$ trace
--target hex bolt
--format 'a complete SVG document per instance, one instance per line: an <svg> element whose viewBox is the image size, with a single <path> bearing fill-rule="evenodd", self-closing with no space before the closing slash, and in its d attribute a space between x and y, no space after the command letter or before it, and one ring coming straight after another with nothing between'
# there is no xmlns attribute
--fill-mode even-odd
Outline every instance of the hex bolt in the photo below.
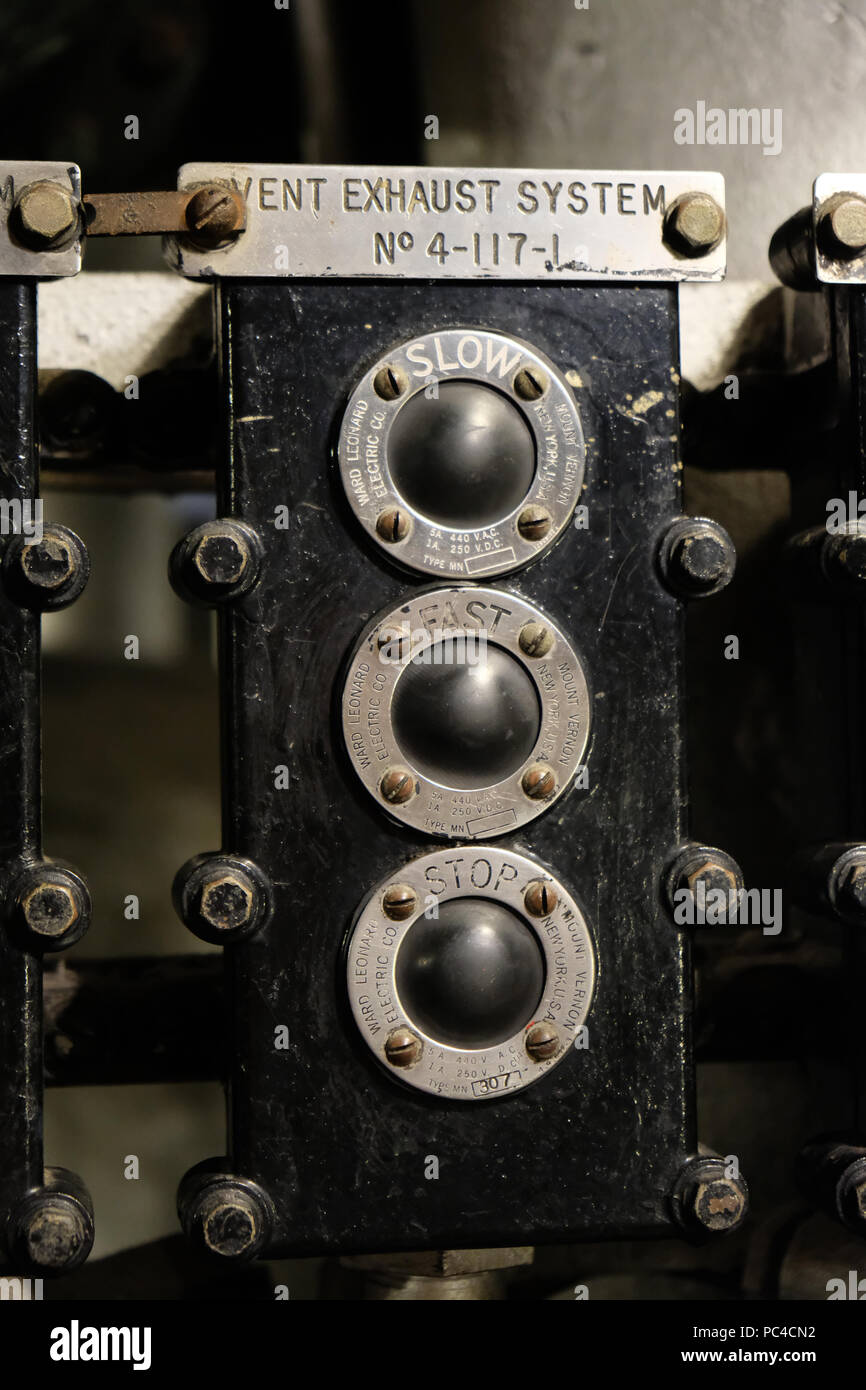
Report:
<svg viewBox="0 0 866 1390"><path fill-rule="evenodd" d="M731 1232L741 1225L748 1211L749 1201L748 1188L742 1176L729 1176L726 1160L717 1155L707 1154L687 1161L677 1179L672 1196L674 1214L681 1225L695 1233L720 1234Z"/></svg>
<svg viewBox="0 0 866 1390"><path fill-rule="evenodd" d="M408 380L404 371L400 368L390 364L386 364L376 374L373 380L374 389L380 398L387 401L392 401L404 394L408 387Z"/></svg>
<svg viewBox="0 0 866 1390"><path fill-rule="evenodd" d="M396 507L391 507L382 511L379 515L376 522L376 531L380 538L390 544L395 544L405 539L409 534L411 527L410 518L404 510Z"/></svg>
<svg viewBox="0 0 866 1390"><path fill-rule="evenodd" d="M262 543L253 528L233 518L222 518L202 524L180 540L173 550L169 565L170 578L175 589L182 597L206 604L227 603L249 592L257 581L263 554Z"/></svg>
<svg viewBox="0 0 866 1390"><path fill-rule="evenodd" d="M83 590L90 573L89 559L84 545L73 532L58 524L45 524L40 537L20 535L10 541L3 559L3 576L10 597L25 607L42 611L59 609L69 605Z"/></svg>
<svg viewBox="0 0 866 1390"><path fill-rule="evenodd" d="M56 592L70 582L74 574L75 560L72 548L63 535L44 534L41 540L27 543L22 547L20 559L21 568L28 584Z"/></svg>
<svg viewBox="0 0 866 1390"><path fill-rule="evenodd" d="M80 906L70 888L64 884L47 881L38 883L23 896L20 903L25 922L30 930L39 937L58 938L72 929L80 916Z"/></svg>
<svg viewBox="0 0 866 1390"><path fill-rule="evenodd" d="M30 249L45 251L62 249L72 241L78 233L79 221L78 206L71 191L60 184L46 180L33 183L24 188L15 206L15 223L19 237Z"/></svg>
<svg viewBox="0 0 866 1390"><path fill-rule="evenodd" d="M391 884L385 891L383 895L383 908L386 915L390 920L401 921L406 920L417 910L418 898L414 889L404 884Z"/></svg>
<svg viewBox="0 0 866 1390"><path fill-rule="evenodd" d="M524 905L531 916L546 917L554 911L558 902L558 896L554 887L549 881L541 880L534 880L527 887L524 894Z"/></svg>
<svg viewBox="0 0 866 1390"><path fill-rule="evenodd" d="M386 1060L394 1067L404 1069L415 1065L421 1058L423 1051L423 1045L421 1040L410 1028L403 1026L395 1029L391 1032L385 1042L384 1049Z"/></svg>
<svg viewBox="0 0 866 1390"><path fill-rule="evenodd" d="M670 589L681 597L692 598L707 597L718 592L728 584L734 573L736 561L736 553L729 535L717 522L704 518L678 518L663 536L659 549L659 564L662 576Z"/></svg>
<svg viewBox="0 0 866 1390"><path fill-rule="evenodd" d="M254 1194L243 1187L230 1182L220 1182L206 1187L199 1197L193 1209L189 1223L190 1233L209 1253L228 1260L243 1261L252 1259L264 1243L266 1236L265 1212Z"/></svg>
<svg viewBox="0 0 866 1390"><path fill-rule="evenodd" d="M217 932L232 932L248 925L252 918L255 902L255 886L243 871L237 870L231 872L216 872L212 878L206 878L201 886L198 908L202 920Z"/></svg>
<svg viewBox="0 0 866 1390"><path fill-rule="evenodd" d="M697 892L698 884L703 882L705 894L714 891L722 891L730 901L728 894L737 893L738 883L736 872L725 863L707 858L685 871L678 886L687 888L693 895Z"/></svg>
<svg viewBox="0 0 866 1390"><path fill-rule="evenodd" d="M222 242L239 232L243 224L243 212L238 198L228 189L219 185L210 185L194 192L185 209L185 219L190 230L198 240L205 241L212 245Z"/></svg>
<svg viewBox="0 0 866 1390"><path fill-rule="evenodd" d="M58 1192L46 1191L27 1203L17 1222L14 1243L27 1266L46 1274L58 1274L82 1262L91 1248L93 1237L92 1222L83 1208L72 1196Z"/></svg>
<svg viewBox="0 0 866 1390"><path fill-rule="evenodd" d="M667 212L663 227L663 239L670 249L683 256L694 258L705 256L719 244L725 232L725 217L722 208L708 193L695 191L687 193L678 198Z"/></svg>
<svg viewBox="0 0 866 1390"><path fill-rule="evenodd" d="M546 375L535 365L521 369L514 378L514 391L520 398L526 401L534 401L538 399L547 391L549 384Z"/></svg>
<svg viewBox="0 0 866 1390"><path fill-rule="evenodd" d="M273 888L268 878L252 860L240 856L213 853L195 856L181 867L174 879L172 897L175 909L183 922L196 936L213 944L224 946L261 929L271 917L273 910Z"/></svg>
<svg viewBox="0 0 866 1390"><path fill-rule="evenodd" d="M843 913L866 920L866 861L854 859L844 864L834 883L834 899L839 910Z"/></svg>
<svg viewBox="0 0 866 1390"><path fill-rule="evenodd" d="M853 259L866 250L866 199L854 194L842 193L829 199L821 206L818 216L818 235L826 252L836 259Z"/></svg>
<svg viewBox="0 0 866 1390"><path fill-rule="evenodd" d="M205 585L232 586L240 583L246 568L252 559L249 544L243 534L212 529L205 532L193 547L192 562Z"/></svg>
<svg viewBox="0 0 866 1390"><path fill-rule="evenodd" d="M524 794L532 800L543 800L552 795L556 788L556 778L552 769L544 764L537 763L530 766L522 776L521 785Z"/></svg>
<svg viewBox="0 0 866 1390"><path fill-rule="evenodd" d="M747 1199L740 1182L719 1175L696 1183L689 1197L689 1214L698 1225L710 1232L724 1232L735 1228L744 1218L747 1206Z"/></svg>
<svg viewBox="0 0 866 1390"><path fill-rule="evenodd" d="M399 805L407 803L414 795L417 789L412 773L408 769L396 767L388 769L380 781L380 791L383 799L391 804Z"/></svg>
<svg viewBox="0 0 866 1390"><path fill-rule="evenodd" d="M525 1035L525 1048L527 1053L533 1061L540 1063L556 1056L561 1046L559 1034L555 1026L551 1023L544 1021L533 1024Z"/></svg>
<svg viewBox="0 0 866 1390"><path fill-rule="evenodd" d="M540 658L546 656L551 650L554 644L554 634L549 628L542 624L535 622L528 622L520 631L518 640L521 651L526 655L533 658Z"/></svg>
<svg viewBox="0 0 866 1390"><path fill-rule="evenodd" d="M546 509L536 504L531 504L523 509L517 518L517 528L520 535L523 539L531 542L543 539L548 533L551 527L552 521L550 514Z"/></svg>
<svg viewBox="0 0 866 1390"><path fill-rule="evenodd" d="M22 943L31 949L53 951L64 949L80 939L89 925L91 910L90 897L86 884L73 869L44 860L30 866L10 884L9 906L12 910L12 921L21 931Z"/></svg>

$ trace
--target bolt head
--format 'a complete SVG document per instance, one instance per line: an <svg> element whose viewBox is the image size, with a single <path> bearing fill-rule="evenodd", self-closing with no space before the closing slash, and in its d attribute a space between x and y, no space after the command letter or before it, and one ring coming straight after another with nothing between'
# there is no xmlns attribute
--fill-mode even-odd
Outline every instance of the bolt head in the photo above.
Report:
<svg viewBox="0 0 866 1390"><path fill-rule="evenodd" d="M251 560L250 549L244 538L240 534L227 531L216 531L203 535L195 545L192 555L192 562L201 579L208 585L221 586L232 586L240 583Z"/></svg>
<svg viewBox="0 0 866 1390"><path fill-rule="evenodd" d="M206 1249L213 1254L227 1259L242 1260L253 1255L263 1239L262 1214L253 1198L245 1190L226 1184L217 1184L202 1193L193 1217L193 1225Z"/></svg>
<svg viewBox="0 0 866 1390"><path fill-rule="evenodd" d="M553 1024L546 1022L539 1022L532 1025L528 1030L525 1036L525 1046L527 1053L534 1061L539 1062L547 1060L557 1055L561 1046L558 1031Z"/></svg>
<svg viewBox="0 0 866 1390"><path fill-rule="evenodd" d="M527 910L532 916L545 917L554 911L558 902L558 896L553 886L549 881L541 880L535 880L527 886L524 896L524 904Z"/></svg>
<svg viewBox="0 0 866 1390"><path fill-rule="evenodd" d="M393 1030L386 1040L384 1048L386 1060L393 1066L401 1069L413 1066L420 1060L423 1052L423 1045L421 1040L409 1027L400 1027Z"/></svg>
<svg viewBox="0 0 866 1390"><path fill-rule="evenodd" d="M236 930L248 924L252 917L255 903L253 886L247 877L236 872L222 874L207 881L202 885L199 908L201 918L216 931L229 931Z"/></svg>
<svg viewBox="0 0 866 1390"><path fill-rule="evenodd" d="M48 1271L60 1271L76 1261L83 1247L89 1244L90 1235L85 1215L78 1205L58 1195L46 1197L28 1213L20 1234L20 1239L26 1259L34 1267Z"/></svg>
<svg viewBox="0 0 866 1390"><path fill-rule="evenodd" d="M697 892L698 882L704 882L704 892L721 891L727 895L737 891L739 885L734 871L724 864L708 859L704 859L693 867L688 868L684 877L684 885L693 895Z"/></svg>
<svg viewBox="0 0 866 1390"><path fill-rule="evenodd" d="M376 531L381 539L392 544L402 541L409 535L411 524L409 516L404 510L394 507L385 509L378 517L376 523Z"/></svg>
<svg viewBox="0 0 866 1390"><path fill-rule="evenodd" d="M417 788L415 781L411 772L404 768L392 768L387 770L380 782L380 789L383 799L391 804L405 804L415 795Z"/></svg>
<svg viewBox="0 0 866 1390"><path fill-rule="evenodd" d="M819 219L822 230L826 230L832 239L833 249L844 257L852 257L866 250L866 200L855 195L842 195L837 198L829 200L821 212Z"/></svg>
<svg viewBox="0 0 866 1390"><path fill-rule="evenodd" d="M548 765L539 763L531 766L523 775L521 782L522 790L527 797L536 800L543 800L552 795L556 788L556 778L554 772Z"/></svg>
<svg viewBox="0 0 866 1390"><path fill-rule="evenodd" d="M540 398L546 391L549 385L547 377L540 369L534 366L521 369L517 374L513 383L515 392L520 398L526 401L534 401Z"/></svg>
<svg viewBox="0 0 866 1390"><path fill-rule="evenodd" d="M676 249L687 255L698 256L708 254L721 241L725 228L725 216L719 204L707 193L695 192L683 195L671 208L665 221L665 238Z"/></svg>
<svg viewBox="0 0 866 1390"><path fill-rule="evenodd" d="M415 890L409 886L401 884L392 884L385 891L383 895L383 908L389 919L399 921L407 920L416 911L418 904L418 898Z"/></svg>
<svg viewBox="0 0 866 1390"><path fill-rule="evenodd" d="M41 540L23 545L20 554L21 569L29 584L48 591L56 591L70 582L76 571L76 557L71 546L63 536L45 532Z"/></svg>
<svg viewBox="0 0 866 1390"><path fill-rule="evenodd" d="M533 658L540 658L546 656L551 650L554 644L554 636L551 630L542 624L531 622L524 625L519 634L519 645L522 652L526 655Z"/></svg>
<svg viewBox="0 0 866 1390"><path fill-rule="evenodd" d="M745 1215L747 1204L746 1194L739 1184L725 1177L717 1177L698 1182L691 1197L691 1208L694 1219L707 1231L727 1231L738 1225Z"/></svg>
<svg viewBox="0 0 866 1390"><path fill-rule="evenodd" d="M408 379L404 371L399 367L387 364L376 373L373 382L374 390L381 399L388 401L396 399L408 390Z"/></svg>
<svg viewBox="0 0 866 1390"><path fill-rule="evenodd" d="M524 508L519 515L517 521L517 529L522 538L528 541L535 541L543 539L548 533L551 527L552 521L550 514L546 509L536 504L533 504Z"/></svg>
<svg viewBox="0 0 866 1390"><path fill-rule="evenodd" d="M671 551L671 561L682 575L697 589L711 589L729 577L730 559L727 548L719 537L709 533L686 534L677 541Z"/></svg>
<svg viewBox="0 0 866 1390"><path fill-rule="evenodd" d="M47 180L37 182L24 189L16 205L20 229L25 239L35 248L48 249L70 235L77 227L78 217L77 206L70 191L59 184Z"/></svg>
<svg viewBox="0 0 866 1390"><path fill-rule="evenodd" d="M66 885L47 881L35 886L22 898L21 907L26 924L33 933L42 937L57 938L68 932L78 920L80 913L79 905L74 894Z"/></svg>

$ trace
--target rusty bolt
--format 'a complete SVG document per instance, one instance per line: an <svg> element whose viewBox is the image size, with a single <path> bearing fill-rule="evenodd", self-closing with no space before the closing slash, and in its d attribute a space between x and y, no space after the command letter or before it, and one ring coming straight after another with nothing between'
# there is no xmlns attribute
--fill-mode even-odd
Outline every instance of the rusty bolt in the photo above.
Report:
<svg viewBox="0 0 866 1390"><path fill-rule="evenodd" d="M402 884L391 884L385 891L383 898L383 906L385 913L390 919L400 921L408 919L416 910L418 903L417 895L412 887Z"/></svg>
<svg viewBox="0 0 866 1390"><path fill-rule="evenodd" d="M229 1259L242 1260L250 1258L261 1244L264 1237L262 1213L252 1195L239 1186L225 1183L206 1188L200 1197L193 1215L192 1232L210 1253Z"/></svg>
<svg viewBox="0 0 866 1390"><path fill-rule="evenodd" d="M73 239L78 229L78 208L71 191L56 182L40 181L27 186L22 192L16 205L16 210L19 234L31 249L38 250L60 249L62 245Z"/></svg>
<svg viewBox="0 0 866 1390"><path fill-rule="evenodd" d="M417 788L412 774L405 768L395 767L387 770L380 782L380 789L382 797L391 804L404 804L414 796Z"/></svg>
<svg viewBox="0 0 866 1390"><path fill-rule="evenodd" d="M688 1198L689 1214L694 1221L708 1231L720 1232L729 1230L741 1223L747 1208L747 1197L742 1185L735 1180L722 1176L706 1178L696 1183Z"/></svg>
<svg viewBox="0 0 866 1390"><path fill-rule="evenodd" d="M199 909L202 919L216 931L234 931L251 921L255 903L253 885L245 875L238 871L219 874L202 885Z"/></svg>
<svg viewBox="0 0 866 1390"><path fill-rule="evenodd" d="M386 1040L384 1049L387 1061L392 1065L399 1068L407 1068L413 1066L420 1060L423 1050L423 1045L420 1038L408 1027L403 1026L395 1029L391 1032Z"/></svg>
<svg viewBox="0 0 866 1390"><path fill-rule="evenodd" d="M526 401L533 401L539 399L548 389L548 381L545 375L540 369L533 365L522 369L517 373L513 383L515 392L520 398Z"/></svg>
<svg viewBox="0 0 866 1390"><path fill-rule="evenodd" d="M534 622L528 622L521 630L519 634L519 645L524 654L530 657L539 658L546 656L551 650L554 644L554 636L551 630L542 624Z"/></svg>
<svg viewBox="0 0 866 1390"><path fill-rule="evenodd" d="M63 884L46 881L35 886L22 898L21 907L28 928L38 936L56 938L68 932L79 919L80 909L72 890Z"/></svg>
<svg viewBox="0 0 866 1390"><path fill-rule="evenodd" d="M547 765L538 763L529 767L522 777L521 784L524 793L533 800L542 800L548 798L554 791L556 787L556 779L553 770Z"/></svg>
<svg viewBox="0 0 866 1390"><path fill-rule="evenodd" d="M738 888L737 876L733 870L723 863L704 858L699 864L687 867L682 885L695 895L699 882L704 882L704 892L721 891L728 895L732 892L736 893Z"/></svg>
<svg viewBox="0 0 866 1390"><path fill-rule="evenodd" d="M376 531L380 538L389 543L396 543L403 540L408 536L410 529L410 520L408 514L400 508L392 507L386 509L378 515L376 526Z"/></svg>
<svg viewBox="0 0 866 1390"><path fill-rule="evenodd" d="M545 1021L533 1024L528 1030L525 1036L525 1048L531 1059L537 1062L545 1061L555 1056L560 1050L560 1039L556 1027L551 1023Z"/></svg>
<svg viewBox="0 0 866 1390"><path fill-rule="evenodd" d="M44 533L42 539L24 545L20 554L20 565L24 576L29 584L45 590L56 591L69 583L74 576L76 568L76 557L71 546L62 534L52 534Z"/></svg>
<svg viewBox="0 0 866 1390"><path fill-rule="evenodd" d="M853 258L866 250L866 199L852 194L840 194L828 200L822 206L819 212L819 236L828 244L827 249L838 257L845 259Z"/></svg>
<svg viewBox="0 0 866 1390"><path fill-rule="evenodd" d="M224 241L240 230L243 223L243 214L239 199L228 189L215 184L197 190L186 205L185 214L187 225L196 238L214 244Z"/></svg>
<svg viewBox="0 0 866 1390"><path fill-rule="evenodd" d="M729 550L720 535L698 532L693 534L684 533L674 544L671 550L669 563L679 579L695 591L713 589L728 581L733 570L733 561Z"/></svg>
<svg viewBox="0 0 866 1390"><path fill-rule="evenodd" d="M558 900L558 896L552 884L544 880L535 880L527 886L524 896L524 904L527 910L531 915L539 917L546 917L555 910Z"/></svg>
<svg viewBox="0 0 866 1390"><path fill-rule="evenodd" d="M19 1233L20 1248L29 1265L41 1270L60 1271L79 1261L82 1249L92 1241L92 1233L88 1228L87 1214L76 1203L58 1194L45 1197L26 1214Z"/></svg>
<svg viewBox="0 0 866 1390"><path fill-rule="evenodd" d="M528 541L535 541L543 539L549 531L552 523L550 514L546 509L536 504L532 504L524 508L519 515L517 521L517 529L522 538Z"/></svg>
<svg viewBox="0 0 866 1390"><path fill-rule="evenodd" d="M381 368L375 375L373 383L377 395L384 400L389 401L396 399L406 391L408 386L408 380L405 373L401 368L388 364Z"/></svg>
<svg viewBox="0 0 866 1390"><path fill-rule="evenodd" d="M240 583L252 558L250 547L244 534L239 529L231 532L214 529L204 533L194 546L191 560L205 584L219 586L230 586Z"/></svg>

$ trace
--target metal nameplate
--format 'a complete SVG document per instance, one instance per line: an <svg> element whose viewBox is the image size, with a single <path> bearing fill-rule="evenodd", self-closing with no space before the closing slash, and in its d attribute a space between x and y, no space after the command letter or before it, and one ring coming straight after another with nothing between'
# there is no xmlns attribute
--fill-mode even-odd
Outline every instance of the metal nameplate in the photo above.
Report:
<svg viewBox="0 0 866 1390"><path fill-rule="evenodd" d="M853 285L866 283L866 246L859 253L853 252L845 256L833 254L832 245L827 245L819 233L819 226L829 205L847 193L857 200L866 200L866 174L837 173L824 173L816 179L813 186L812 208L815 251L816 278L821 283L844 285L849 284Z"/></svg>
<svg viewBox="0 0 866 1390"><path fill-rule="evenodd" d="M81 175L78 165L53 161L6 161L0 164L0 276L7 278L30 278L51 279L76 275L81 269L81 240L78 235L61 249L31 249L16 234L12 212L24 189L31 185L44 182L59 184L71 194L75 204L81 204Z"/></svg>
<svg viewBox="0 0 866 1390"><path fill-rule="evenodd" d="M181 167L178 186L183 189L215 181L229 184L243 193L247 208L247 229L219 251L196 249L173 237L166 240L171 266L187 276L202 278L321 277L355 278L644 281L721 280L725 272L725 238L699 258L679 253L664 240L665 215L686 194L706 193L724 210L724 179L716 173L554 170L407 166L392 167L193 163Z"/></svg>

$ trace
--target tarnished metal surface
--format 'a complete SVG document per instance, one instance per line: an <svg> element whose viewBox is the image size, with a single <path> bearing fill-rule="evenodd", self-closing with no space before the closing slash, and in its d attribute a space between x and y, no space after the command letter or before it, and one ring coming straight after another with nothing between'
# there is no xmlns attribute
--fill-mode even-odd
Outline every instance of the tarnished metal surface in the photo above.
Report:
<svg viewBox="0 0 866 1390"><path fill-rule="evenodd" d="M213 241L241 230L245 220L245 207L242 199L232 189L209 186L203 189L93 194L88 194L83 201L88 236L118 236L188 234Z"/></svg>
<svg viewBox="0 0 866 1390"><path fill-rule="evenodd" d="M591 280L630 281L720 280L725 270L725 235L703 252L686 254L667 243L665 221L667 211L684 196L700 192L724 210L724 182L721 175L703 172L603 171L402 166L192 164L180 168L179 187L187 188L210 181L228 182L244 196L248 220L246 232L237 242L216 252L192 251L173 239L167 246L168 261L181 273L195 277L390 277L402 279Z"/></svg>
<svg viewBox="0 0 866 1390"><path fill-rule="evenodd" d="M5 161L0 164L0 276L22 278L53 278L75 275L81 268L81 239L75 235L73 226L65 228L74 239L67 241L60 235L67 220L68 202L64 208L63 190L69 195L74 209L79 204L81 189L80 170L76 164L54 161ZM60 191L54 200L47 197L51 190L43 187L34 198L34 208L16 229L16 206L25 190L34 185L57 185ZM55 249L40 244L58 236L66 243Z"/></svg>
<svg viewBox="0 0 866 1390"><path fill-rule="evenodd" d="M812 209L812 237L816 278L821 284L866 284L866 173L825 173L816 178L813 188Z"/></svg>

